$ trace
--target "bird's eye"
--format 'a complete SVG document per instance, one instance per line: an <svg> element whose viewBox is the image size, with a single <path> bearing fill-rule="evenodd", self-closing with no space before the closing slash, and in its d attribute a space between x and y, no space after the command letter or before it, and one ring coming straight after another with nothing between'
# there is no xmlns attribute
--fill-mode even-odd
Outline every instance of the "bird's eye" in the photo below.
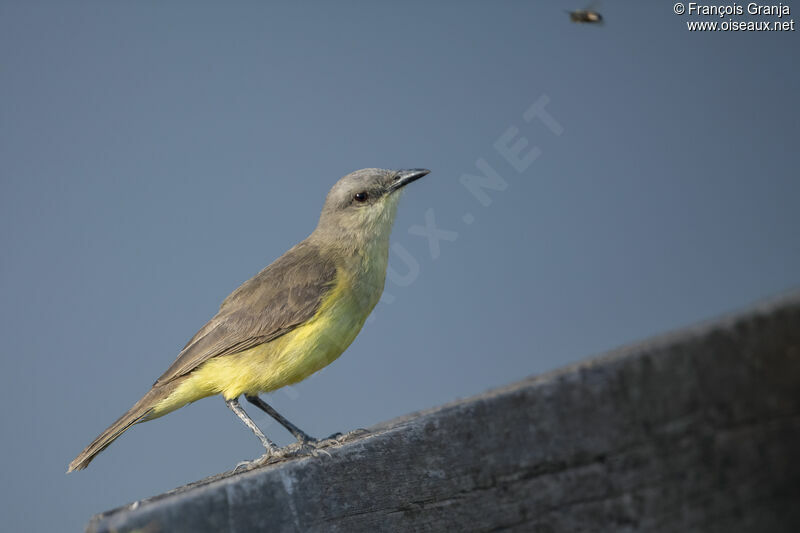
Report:
<svg viewBox="0 0 800 533"><path fill-rule="evenodd" d="M366 192L359 192L354 195L354 200L358 202L363 202L367 200L368 196Z"/></svg>

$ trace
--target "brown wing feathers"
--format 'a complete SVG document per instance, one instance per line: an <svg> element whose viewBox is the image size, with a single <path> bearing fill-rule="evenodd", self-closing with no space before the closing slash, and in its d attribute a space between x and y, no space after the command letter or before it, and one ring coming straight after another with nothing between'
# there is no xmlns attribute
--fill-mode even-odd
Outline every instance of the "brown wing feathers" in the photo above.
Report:
<svg viewBox="0 0 800 533"><path fill-rule="evenodd" d="M218 313L192 338L173 363L155 384L160 385L190 372L211 358L236 353L269 341L295 328L314 316L325 294L335 280L336 268L333 261L327 261L313 244L303 241L248 281L243 284L224 300Z"/></svg>

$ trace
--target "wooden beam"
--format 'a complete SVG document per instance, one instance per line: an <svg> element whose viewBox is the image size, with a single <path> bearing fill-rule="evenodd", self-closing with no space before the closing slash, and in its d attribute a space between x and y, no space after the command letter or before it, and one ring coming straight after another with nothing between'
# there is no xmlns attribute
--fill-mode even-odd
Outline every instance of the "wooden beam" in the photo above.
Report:
<svg viewBox="0 0 800 533"><path fill-rule="evenodd" d="M258 531L529 531L552 532L601 531L800 531L800 293L794 293L731 316L673 333L479 396L387 422L350 441L327 449L330 455L293 459L242 474L223 474L92 518L87 531L237 532Z"/></svg>

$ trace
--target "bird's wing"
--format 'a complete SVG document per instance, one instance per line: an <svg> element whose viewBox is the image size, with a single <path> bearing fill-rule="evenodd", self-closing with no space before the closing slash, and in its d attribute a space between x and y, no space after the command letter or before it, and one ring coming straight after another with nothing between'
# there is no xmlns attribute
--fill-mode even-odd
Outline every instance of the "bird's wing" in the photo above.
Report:
<svg viewBox="0 0 800 533"><path fill-rule="evenodd" d="M170 367L154 384L159 385L173 380L190 372L211 358L236 353L272 340L294 329L314 316L327 292L335 282L336 268L333 262L325 259L315 245L303 241L238 288L223 301L219 311L187 344Z"/></svg>

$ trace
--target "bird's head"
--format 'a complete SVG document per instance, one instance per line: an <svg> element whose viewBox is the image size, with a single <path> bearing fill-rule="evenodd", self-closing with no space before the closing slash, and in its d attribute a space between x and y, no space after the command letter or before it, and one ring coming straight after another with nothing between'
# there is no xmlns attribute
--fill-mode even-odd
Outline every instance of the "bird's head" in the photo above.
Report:
<svg viewBox="0 0 800 533"><path fill-rule="evenodd" d="M344 241L364 242L388 236L391 231L401 193L406 185L426 175L431 171L425 169L395 170L369 168L356 171L341 178L332 188L327 196L316 232Z"/></svg>

